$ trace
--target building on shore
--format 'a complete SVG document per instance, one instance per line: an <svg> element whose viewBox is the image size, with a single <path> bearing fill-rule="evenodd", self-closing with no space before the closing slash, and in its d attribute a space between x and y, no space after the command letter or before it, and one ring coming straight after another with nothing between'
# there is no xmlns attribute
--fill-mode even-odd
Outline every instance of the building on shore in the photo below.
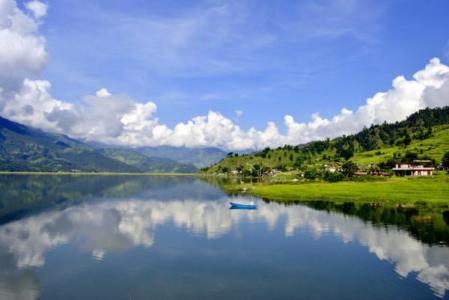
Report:
<svg viewBox="0 0 449 300"><path fill-rule="evenodd" d="M435 169L434 167L427 166L423 165L431 163L431 161L425 160L416 160L411 164L396 164L395 168L392 169L395 175L398 176L432 176ZM425 163L423 164L417 164L418 163Z"/></svg>

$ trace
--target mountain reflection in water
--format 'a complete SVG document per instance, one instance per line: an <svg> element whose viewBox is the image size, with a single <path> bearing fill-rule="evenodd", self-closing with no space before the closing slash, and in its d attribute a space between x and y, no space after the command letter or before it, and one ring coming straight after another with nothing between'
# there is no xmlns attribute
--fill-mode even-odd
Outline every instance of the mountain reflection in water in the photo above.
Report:
<svg viewBox="0 0 449 300"><path fill-rule="evenodd" d="M229 198L223 194L213 200L206 198L173 197L169 200L156 196L151 197L144 193L124 199L120 197L99 201L86 202L58 210L50 210L5 224L0 227L0 298L37 299L40 289L38 279L33 271L46 264L46 256L52 250L64 245L71 245L81 252L91 254L94 259L101 260L112 254L119 254L135 247L150 248L159 242L155 233L158 228L170 224L192 235L210 239L218 239L229 234L239 236L240 223L261 224L270 232L281 224L284 237L289 238L304 232L312 235L316 239L329 235L337 237L345 243L357 243L364 246L381 261L387 261L393 265L396 273L403 278L416 273L416 278L430 287L438 297L444 297L446 291L449 287L449 247L424 244L407 232L394 226L376 226L361 219L336 212L321 211L302 205L285 206L275 203L267 203L257 200L258 209L253 211L234 211L228 209Z"/></svg>

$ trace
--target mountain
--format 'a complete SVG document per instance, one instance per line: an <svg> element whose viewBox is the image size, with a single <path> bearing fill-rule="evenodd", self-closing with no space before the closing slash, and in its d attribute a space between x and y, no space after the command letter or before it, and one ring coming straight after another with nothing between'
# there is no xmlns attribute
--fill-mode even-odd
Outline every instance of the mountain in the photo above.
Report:
<svg viewBox="0 0 449 300"><path fill-rule="evenodd" d="M439 164L444 154L449 151L449 107L425 109L411 115L404 121L389 124L385 123L365 128L357 134L339 137L331 140L317 141L302 145L292 146L288 145L274 149L269 148L246 155L229 154L228 157L213 166L204 169L205 172L214 173L223 173L235 171L253 175L271 169L276 169L282 171L294 170L321 169L326 165L342 165L346 160L351 160L362 168L368 168L375 165L381 169L389 169L397 162L408 162L417 158L434 160L435 164Z"/></svg>
<svg viewBox="0 0 449 300"><path fill-rule="evenodd" d="M160 157L150 157L140 153L134 150L125 148L105 148L99 150L103 155L131 166L143 172L166 172L189 173L197 172L197 168L193 164L189 163L184 163L176 161L172 159Z"/></svg>
<svg viewBox="0 0 449 300"><path fill-rule="evenodd" d="M194 166L180 163L167 159L150 159L133 150L111 150L97 149L85 143L63 135L50 133L14 122L4 118L0 117L0 171L77 171L96 172L100 171L109 172L191 172L195 170Z"/></svg>
<svg viewBox="0 0 449 300"><path fill-rule="evenodd" d="M166 158L174 160L183 163L192 164L199 168L209 166L217 162L226 157L227 152L220 149L211 147L207 148L188 148L182 147L162 146L157 147L142 147L135 149L140 153L149 157L153 157Z"/></svg>
<svg viewBox="0 0 449 300"><path fill-rule="evenodd" d="M133 172L138 171L133 167L104 156L85 144L63 135L53 134L29 127L0 117L0 162L1 170L16 171L98 171Z"/></svg>

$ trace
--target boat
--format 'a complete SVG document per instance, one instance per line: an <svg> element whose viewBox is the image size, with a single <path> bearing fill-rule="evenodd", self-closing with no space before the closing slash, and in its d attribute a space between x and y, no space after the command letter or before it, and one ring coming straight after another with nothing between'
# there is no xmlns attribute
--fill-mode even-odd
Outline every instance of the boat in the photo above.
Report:
<svg viewBox="0 0 449 300"><path fill-rule="evenodd" d="M233 202L230 202L231 207L229 208L232 209L257 209L257 205L256 205L252 202L249 204Z"/></svg>

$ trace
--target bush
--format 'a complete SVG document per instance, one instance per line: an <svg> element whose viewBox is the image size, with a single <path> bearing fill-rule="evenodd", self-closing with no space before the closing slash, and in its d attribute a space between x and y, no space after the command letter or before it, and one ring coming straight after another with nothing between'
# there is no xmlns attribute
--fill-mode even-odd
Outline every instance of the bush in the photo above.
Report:
<svg viewBox="0 0 449 300"><path fill-rule="evenodd" d="M313 180L317 178L318 176L318 172L314 169L309 169L304 172L304 178L308 179L309 180Z"/></svg>
<svg viewBox="0 0 449 300"><path fill-rule="evenodd" d="M276 169L280 171L283 172L287 171L287 166L284 164L279 164L275 166L275 170Z"/></svg>
<svg viewBox="0 0 449 300"><path fill-rule="evenodd" d="M347 160L353 156L354 155L354 151L352 147L347 147L343 148L337 149L337 154L338 156L343 158Z"/></svg>
<svg viewBox="0 0 449 300"><path fill-rule="evenodd" d="M323 179L329 182L335 182L342 181L344 179L344 175L342 173L338 172L334 172L334 173L327 171L324 174Z"/></svg>
<svg viewBox="0 0 449 300"><path fill-rule="evenodd" d="M246 169L242 171L242 176L245 177L251 177L252 175L252 171L247 169Z"/></svg>
<svg viewBox="0 0 449 300"><path fill-rule="evenodd" d="M418 154L414 152L407 152L402 160L403 163L411 163L415 160L418 159Z"/></svg>
<svg viewBox="0 0 449 300"><path fill-rule="evenodd" d="M449 151L445 153L442 159L442 164L445 168L449 168Z"/></svg>
<svg viewBox="0 0 449 300"><path fill-rule="evenodd" d="M347 177L352 177L357 170L358 170L358 166L353 162L349 160L342 165L342 173Z"/></svg>

